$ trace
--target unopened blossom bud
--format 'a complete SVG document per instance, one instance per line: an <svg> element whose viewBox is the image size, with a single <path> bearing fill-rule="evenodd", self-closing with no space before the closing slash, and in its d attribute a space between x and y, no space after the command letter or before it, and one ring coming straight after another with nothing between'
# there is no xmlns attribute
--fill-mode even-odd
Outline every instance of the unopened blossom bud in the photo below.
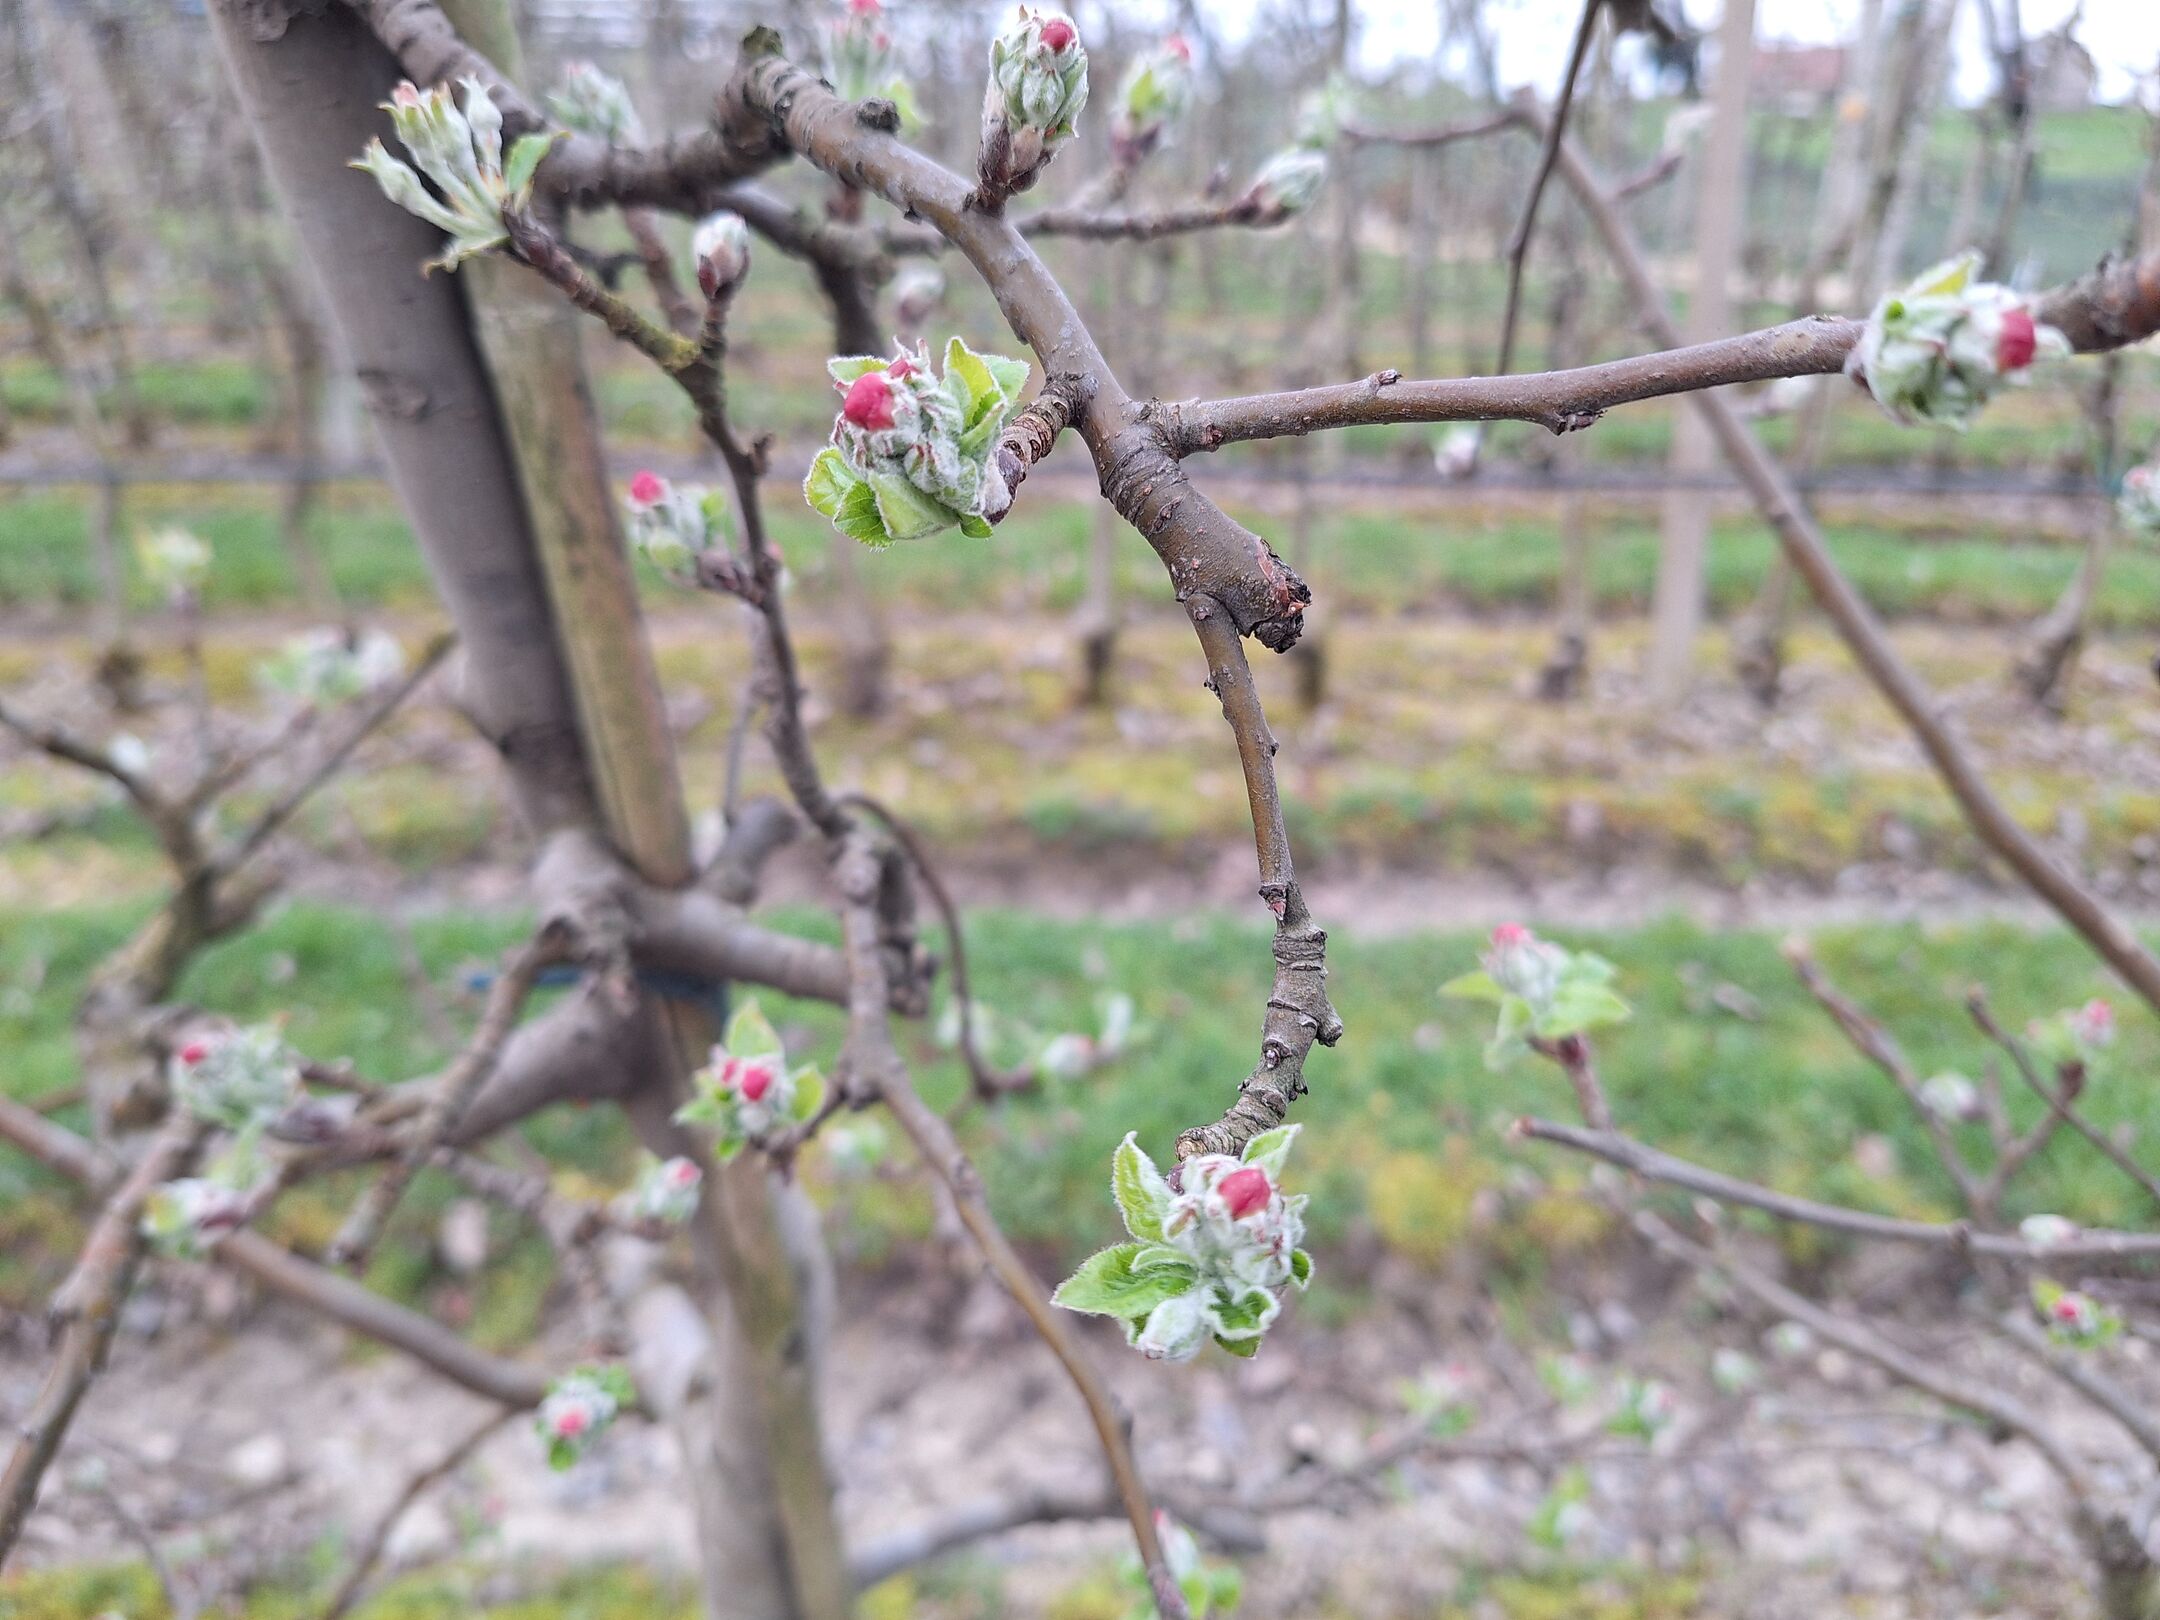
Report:
<svg viewBox="0 0 2160 1620"><path fill-rule="evenodd" d="M2021 1221L2018 1230L2023 1240L2037 1249L2049 1249L2074 1240L2080 1230L2075 1223L2062 1216L2054 1214L2036 1214Z"/></svg>
<svg viewBox="0 0 2160 1620"><path fill-rule="evenodd" d="M622 1368L611 1366L580 1367L554 1381L536 1412L534 1422L553 1469L567 1469L579 1460L637 1397L634 1387Z"/></svg>
<svg viewBox="0 0 2160 1620"><path fill-rule="evenodd" d="M1970 253L1936 266L1878 303L1848 363L1847 371L1865 384L1883 409L1899 422L1924 421L1963 429L2001 381L2019 379L2040 354L2066 354L2070 347L2061 333L2037 322L2027 301L2009 288L1972 279L1981 261Z"/></svg>
<svg viewBox="0 0 2160 1620"><path fill-rule="evenodd" d="M743 1066L738 1074L736 1088L743 1099L751 1103L761 1102L770 1092L775 1080L775 1072L771 1065L759 1063L750 1063Z"/></svg>
<svg viewBox="0 0 2160 1620"><path fill-rule="evenodd" d="M843 397L829 447L815 458L804 487L807 501L844 532L873 546L917 538L957 526L978 536L990 532L985 513L1002 513L1011 503L1010 491L996 461L997 429L1013 409L1028 370L1023 362L974 353L955 337L947 347L945 376L935 373L923 348L882 361L868 357L835 358L827 367Z"/></svg>
<svg viewBox="0 0 2160 1620"><path fill-rule="evenodd" d="M136 542L136 555L145 579L154 591L169 600L191 599L200 593L211 563L211 547L192 532L176 527L166 527L141 535Z"/></svg>
<svg viewBox="0 0 2160 1620"><path fill-rule="evenodd" d="M1942 1119L1956 1121L1974 1118L1979 1110L1979 1094L1972 1081L1960 1073L1944 1072L1931 1077L1919 1086L1919 1097L1929 1111Z"/></svg>
<svg viewBox="0 0 2160 1620"><path fill-rule="evenodd" d="M2146 539L2160 538L2160 462L2149 462L2132 468L2124 474L2117 505L2118 515L2126 531L2135 536Z"/></svg>
<svg viewBox="0 0 2160 1620"><path fill-rule="evenodd" d="M857 378L850 385L844 398L841 415L852 425L867 432L886 431L895 426L894 390L886 373L872 372Z"/></svg>
<svg viewBox="0 0 2160 1620"><path fill-rule="evenodd" d="M894 58L894 44L882 6L875 0L849 0L844 13L830 24L825 36L825 77L839 96L850 101L880 99L893 102L906 120L913 121L912 91L898 71Z"/></svg>
<svg viewBox="0 0 2160 1620"><path fill-rule="evenodd" d="M2069 1015L2068 1021L2071 1034L2085 1047L2096 1049L2112 1046L2116 1035L2116 1019L2111 1004L2104 999L2094 998Z"/></svg>
<svg viewBox="0 0 2160 1620"><path fill-rule="evenodd" d="M1305 148L1293 148L1277 154L1262 169L1246 195L1246 201L1263 220L1288 218L1306 210L1317 196L1327 174L1327 159L1323 153Z"/></svg>
<svg viewBox="0 0 2160 1620"><path fill-rule="evenodd" d="M718 212L707 218L694 232L692 244L699 286L709 300L738 288L748 271L750 260L750 240L747 224L740 216L730 212Z"/></svg>
<svg viewBox="0 0 2160 1620"><path fill-rule="evenodd" d="M1265 1208L1272 1195L1272 1188L1264 1171L1254 1165L1236 1171L1223 1178L1217 1187L1232 1219L1239 1219Z"/></svg>
<svg viewBox="0 0 2160 1620"><path fill-rule="evenodd" d="M1060 145L1076 132L1078 115L1088 100L1088 59L1072 19L1056 11L1032 12L1023 5L1014 23L992 41L983 112L979 183L985 198L999 199L1030 187Z"/></svg>
<svg viewBox="0 0 2160 1620"><path fill-rule="evenodd" d="M262 684L309 704L328 705L348 701L391 682L404 670L404 653L394 636L377 628L355 634L327 625L289 639L276 655L257 668Z"/></svg>
<svg viewBox="0 0 2160 1620"><path fill-rule="evenodd" d="M566 65L562 80L546 97L549 112L566 128L596 137L612 145L636 145L644 140L644 131L625 84L589 62L578 61Z"/></svg>
<svg viewBox="0 0 2160 1620"><path fill-rule="evenodd" d="M191 1042L176 1054L167 1076L177 1103L200 1120L239 1133L261 1128L300 1094L300 1062L273 1026L264 1024L237 1029L213 1041Z"/></svg>
<svg viewBox="0 0 2160 1620"><path fill-rule="evenodd" d="M1492 930L1490 950L1483 956L1483 966L1500 989L1522 998L1535 1010L1542 1010L1552 1002L1567 955L1560 947L1538 939L1528 927L1518 923L1505 923Z"/></svg>
<svg viewBox="0 0 2160 1620"><path fill-rule="evenodd" d="M625 501L626 529L630 543L664 574L684 584L693 580L699 556L725 541L732 529L732 509L723 493L704 486L674 484L650 470L642 470L632 477Z"/></svg>
<svg viewBox="0 0 2160 1620"><path fill-rule="evenodd" d="M198 1259L208 1252L220 1238L243 1225L247 1217L250 1202L245 1192L210 1178L187 1178L160 1184L145 1199L139 1231L155 1253L173 1259Z"/></svg>
<svg viewBox="0 0 2160 1620"><path fill-rule="evenodd" d="M1114 161L1121 167L1131 167L1165 143L1190 106L1194 92L1191 48L1181 35L1171 35L1157 49L1137 57L1128 68L1118 88L1111 138Z"/></svg>
<svg viewBox="0 0 2160 1620"><path fill-rule="evenodd" d="M617 1208L631 1220L666 1225L680 1225L696 1211L703 1174L695 1163L686 1158L677 1157L662 1161L648 1159L630 1190L618 1202Z"/></svg>

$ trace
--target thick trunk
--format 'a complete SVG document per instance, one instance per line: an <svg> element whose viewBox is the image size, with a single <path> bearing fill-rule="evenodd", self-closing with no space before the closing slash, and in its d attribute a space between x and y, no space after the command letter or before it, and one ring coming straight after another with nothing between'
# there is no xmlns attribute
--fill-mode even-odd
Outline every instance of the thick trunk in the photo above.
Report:
<svg viewBox="0 0 2160 1620"><path fill-rule="evenodd" d="M641 870L668 878L687 872L687 841L671 757L575 355L549 309L517 302L514 266L495 265L492 290L417 271L439 244L428 228L382 201L369 180L344 166L370 135L390 133L374 107L400 75L394 62L348 9L278 16L255 0L214 0L218 37L288 216L328 295L325 304L366 386L392 479L463 639L466 706L503 753L535 831L601 822ZM702 1244L735 1289L705 1291L738 1375L722 1386L747 1397L711 1406L704 1431L685 1454L701 1461L699 1496L722 1503L745 1482L720 1468L724 1458L754 1458L780 1525L749 1512L706 1516L714 1620L836 1620L848 1607L845 1565L832 1517L791 1269L762 1171L715 1175ZM505 300L485 317L509 370L499 408L466 305L467 291L483 303L500 290ZM658 1007L676 1063L710 1035L709 1025L676 1002ZM499 63L511 54L497 38L482 41Z"/></svg>

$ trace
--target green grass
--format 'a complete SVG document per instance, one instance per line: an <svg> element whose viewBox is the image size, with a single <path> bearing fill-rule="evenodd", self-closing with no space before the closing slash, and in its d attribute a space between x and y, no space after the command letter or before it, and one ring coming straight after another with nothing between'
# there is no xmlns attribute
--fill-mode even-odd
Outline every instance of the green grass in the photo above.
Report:
<svg viewBox="0 0 2160 1620"><path fill-rule="evenodd" d="M1560 547L1556 518L1546 513L1406 497L1398 507L1358 498L1322 508L1308 544L1310 578L1326 604L1382 613L1443 603L1469 610L1548 609L1554 598ZM1963 622L1999 622L2032 618L2052 603L2077 565L2077 550L2057 538L1940 519L1900 526L1880 520L1827 522L1831 550L1878 612ZM858 569L874 594L914 608L1006 610L1072 608L1083 596L1092 511L1047 493L1024 504L990 541L949 540L901 547L859 560ZM148 485L129 494L127 532L173 522L211 540L217 557L204 598L210 612L298 607L300 580L280 542L275 493L197 492ZM343 601L362 609L419 609L433 600L426 570L402 518L381 491L356 486L331 489L309 529ZM84 502L72 491L49 491L0 499L0 608L82 609L98 594ZM1605 609L1639 610L1648 604L1658 555L1654 509L1640 502L1601 501L1591 514L1596 592ZM1720 518L1709 562L1713 607L1727 613L1752 600L1772 554L1773 540L1751 515ZM2102 628L2141 628L2160 620L2160 552L2123 548L2112 556L2094 617ZM773 530L810 603L830 600L832 532L782 487L769 498ZM1232 511L1294 557L1297 550L1279 491L1266 499L1229 497ZM1163 598L1160 565L1128 530L1120 559L1124 589L1143 602ZM157 605L139 582L130 594L140 610ZM655 598L680 600L680 595L647 579Z"/></svg>
<svg viewBox="0 0 2160 1620"><path fill-rule="evenodd" d="M1601 1061L1621 1122L1646 1139L1753 1180L1887 1209L1949 1213L1948 1187L1899 1097L1842 1039L1797 986L1770 936L1664 921L1623 932L1566 936L1613 958L1637 1017L1601 1044ZM971 956L986 1005L1045 1031L1092 1028L1098 996L1119 988L1133 995L1152 1036L1125 1061L973 1121L969 1134L1001 1216L1018 1236L1067 1261L1114 1225L1102 1174L1113 1145L1129 1129L1163 1153L1178 1130L1219 1113L1250 1066L1269 953L1262 929L1208 914L1159 925L1099 925L995 911L971 920ZM1569 1184L1580 1167L1553 1152L1510 1145L1504 1127L1519 1113L1568 1114L1565 1086L1533 1062L1495 1075L1482 1065L1483 1010L1438 1000L1434 987L1475 960L1480 939L1463 931L1368 939L1353 918L1331 918L1331 990L1350 1033L1336 1050L1314 1053L1299 1167L1323 1256L1365 1232L1424 1260L1466 1243L1520 1239L1478 1232L1465 1199L1511 1163ZM423 1072L444 1054L414 1013L401 945L377 915L311 904L286 906L251 934L206 954L180 995L245 1020L279 1016L302 1051L390 1078ZM2012 1025L2109 990L2091 956L2062 934L2001 926L1835 928L1815 938L1825 968L1892 1026L1921 1071L1983 1072L1989 1055L1960 1010L1966 986L1985 981ZM12 1053L4 1084L33 1097L74 1077L69 1018L89 968L124 935L127 918L109 911L0 917L0 1043ZM2017 1212L2051 1209L2094 1224L2144 1219L2136 1194L2091 1153L2062 1148L2043 1156L2021 1181ZM2131 1082L2160 1059L2160 1026L2135 1009L2089 1096L2093 1117L2149 1141L2160 1128L2160 1096ZM414 923L411 944L437 991L471 1008L459 976L515 936L515 920L459 912ZM567 1171L605 1185L624 1176L635 1150L612 1112L558 1111L534 1123L531 1138ZM813 1177L838 1207L842 1247L878 1253L920 1226L920 1201L831 1180ZM802 1052L830 1064L841 1028L836 1010L764 997ZM1899 1174L1877 1185L1853 1166L1852 1146L1871 1132L1898 1145ZM954 1065L917 1036L911 1042L933 1100L952 1101L961 1082ZM431 1286L422 1243L376 1279L406 1297ZM510 1279L492 1339L510 1343L532 1309ZM1759 1022L1719 1010L1711 992L1729 983L1761 1004ZM0 1209L46 1182L7 1159ZM440 1202L420 1196L406 1212L416 1233ZM323 1233L327 1218L301 1210L294 1233ZM829 938L823 918L780 919ZM2037 1106L2012 1091L2012 1110L2029 1119Z"/></svg>

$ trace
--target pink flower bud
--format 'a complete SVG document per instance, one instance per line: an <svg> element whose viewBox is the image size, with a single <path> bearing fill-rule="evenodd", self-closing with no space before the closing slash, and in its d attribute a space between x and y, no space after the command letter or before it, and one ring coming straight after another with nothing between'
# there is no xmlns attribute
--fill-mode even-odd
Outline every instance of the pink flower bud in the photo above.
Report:
<svg viewBox="0 0 2160 1620"><path fill-rule="evenodd" d="M588 1414L580 1407L569 1407L557 1416L555 1424L556 1433L564 1438L574 1438L585 1431L589 1422Z"/></svg>
<svg viewBox="0 0 2160 1620"><path fill-rule="evenodd" d="M1528 943L1532 932L1523 924L1510 922L1496 926L1491 935L1491 943L1497 949L1506 950L1518 948Z"/></svg>
<svg viewBox="0 0 2160 1620"><path fill-rule="evenodd" d="M879 0L847 0L850 14L857 17L875 17L881 14L882 7Z"/></svg>
<svg viewBox="0 0 2160 1620"><path fill-rule="evenodd" d="M667 482L652 470L639 470L633 477L629 487L629 504L638 511L650 510L664 500L667 494Z"/></svg>
<svg viewBox="0 0 2160 1620"><path fill-rule="evenodd" d="M182 1063L191 1067L201 1063L209 1054L209 1044L199 1040L190 1042L179 1049L178 1056Z"/></svg>
<svg viewBox="0 0 2160 1620"><path fill-rule="evenodd" d="M2033 361L2037 345L2036 323L2029 310L2021 305L2003 311L1997 342L1997 363L1999 371L2008 372L2022 370Z"/></svg>
<svg viewBox="0 0 2160 1620"><path fill-rule="evenodd" d="M1070 21L1062 17L1053 17L1043 24L1040 36L1043 44L1052 52L1062 52L1077 39L1076 30Z"/></svg>
<svg viewBox="0 0 2160 1620"><path fill-rule="evenodd" d="M877 431L891 429L895 423L891 382L883 372L868 372L854 380L846 392L842 413L849 422L866 431Z"/></svg>
<svg viewBox="0 0 2160 1620"><path fill-rule="evenodd" d="M887 375L893 379L904 379L914 373L914 366L906 356L902 355L894 359L886 368Z"/></svg>
<svg viewBox="0 0 2160 1620"><path fill-rule="evenodd" d="M409 81L402 81L392 90L392 100L395 105L402 107L418 107L423 99L416 86Z"/></svg>
<svg viewBox="0 0 2160 1620"><path fill-rule="evenodd" d="M1246 1166L1227 1175L1216 1186L1232 1219L1241 1219L1266 1207L1272 1195L1272 1189L1264 1170L1256 1166Z"/></svg>
<svg viewBox="0 0 2160 1620"><path fill-rule="evenodd" d="M2116 1022L2112 1007L2105 999L2093 998L2070 1017L2071 1029L2076 1038L2087 1046L2102 1047L2112 1044L2116 1031Z"/></svg>
<svg viewBox="0 0 2160 1620"><path fill-rule="evenodd" d="M1182 34L1173 34L1165 40L1164 47L1181 61L1189 64L1192 59L1192 47Z"/></svg>
<svg viewBox="0 0 2160 1620"><path fill-rule="evenodd" d="M739 1092L744 1100L754 1103L759 1101L770 1091L775 1079L775 1073L770 1065L762 1063L747 1063L742 1065L739 1083Z"/></svg>

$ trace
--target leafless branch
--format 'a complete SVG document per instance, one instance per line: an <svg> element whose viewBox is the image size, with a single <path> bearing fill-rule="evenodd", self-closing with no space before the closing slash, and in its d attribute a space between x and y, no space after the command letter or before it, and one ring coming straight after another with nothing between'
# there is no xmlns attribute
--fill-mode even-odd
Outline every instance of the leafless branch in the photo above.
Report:
<svg viewBox="0 0 2160 1620"><path fill-rule="evenodd" d="M1495 373L1504 376L1510 371L1519 319L1523 278L1541 200L1558 158L1581 71L1586 59L1604 0L1585 0L1556 104L1551 114L1537 168L1507 249L1508 277Z"/></svg>
<svg viewBox="0 0 2160 1620"><path fill-rule="evenodd" d="M2160 1234L2087 1230L2055 1243L2036 1244L2019 1237L1977 1230L1966 1222L1936 1223L1881 1216L1780 1193L1680 1159L1624 1135L1525 1117L1512 1127L1520 1137L1553 1143L1602 1160L1651 1180L1705 1196L1717 1202L1757 1209L1785 1220L1872 1239L1917 1245L2038 1267L2078 1260L2116 1260L2160 1254Z"/></svg>
<svg viewBox="0 0 2160 1620"><path fill-rule="evenodd" d="M354 1606L383 1555L398 1523L421 1496L462 1467L483 1443L516 1413L510 1408L491 1413L434 1462L412 1476L357 1549L351 1565L323 1611L322 1620L341 1620Z"/></svg>
<svg viewBox="0 0 2160 1620"><path fill-rule="evenodd" d="M110 1197L95 1222L75 1267L53 1299L53 1315L61 1324L59 1349L40 1393L18 1427L19 1439L0 1478L0 1564L10 1554L34 1505L42 1478L58 1453L82 1400L102 1369L117 1328L120 1309L133 1282L143 1246L140 1224L144 1204L157 1185L177 1175L199 1146L206 1129L189 1116L171 1118Z"/></svg>
<svg viewBox="0 0 2160 1620"><path fill-rule="evenodd" d="M444 1141L480 1089L495 1072L507 1042L543 968L564 958L564 942L557 931L546 929L513 953L490 987L479 1023L464 1050L434 1085L404 1153L365 1189L330 1248L329 1261L355 1271L362 1269L385 1224L414 1175Z"/></svg>

